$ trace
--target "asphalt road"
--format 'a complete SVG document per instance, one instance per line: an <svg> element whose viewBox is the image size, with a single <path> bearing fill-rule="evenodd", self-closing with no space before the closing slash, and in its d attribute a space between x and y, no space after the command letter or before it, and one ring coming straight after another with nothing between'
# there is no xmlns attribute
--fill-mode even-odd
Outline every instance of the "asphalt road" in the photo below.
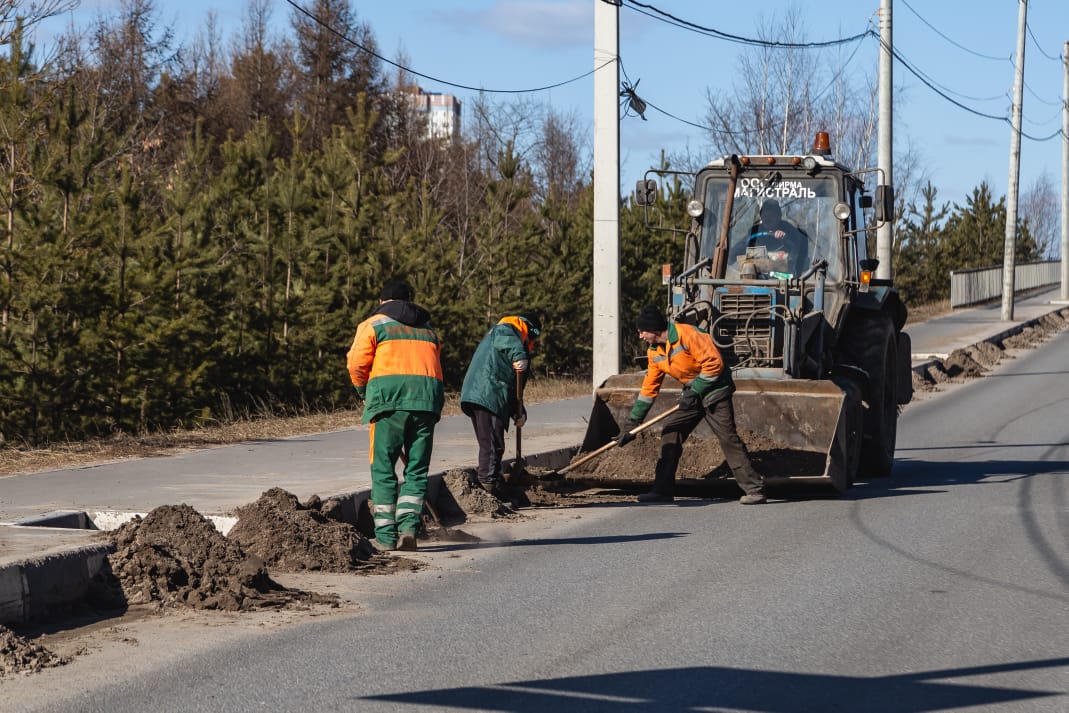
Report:
<svg viewBox="0 0 1069 713"><path fill-rule="evenodd" d="M1069 335L1064 332L1046 345L1000 365L992 374L906 408L900 421L898 459L893 477L860 485L840 498L782 500L751 508L726 500L692 500L659 506L614 505L559 512L500 528L501 541L421 552L433 566L419 573L379 578L339 578L340 591L360 602L360 609L305 624L239 629L160 619L138 627L140 643L78 658L72 665L0 683L3 710L32 711L545 711L706 711L910 713L924 711L1069 711Z"/></svg>

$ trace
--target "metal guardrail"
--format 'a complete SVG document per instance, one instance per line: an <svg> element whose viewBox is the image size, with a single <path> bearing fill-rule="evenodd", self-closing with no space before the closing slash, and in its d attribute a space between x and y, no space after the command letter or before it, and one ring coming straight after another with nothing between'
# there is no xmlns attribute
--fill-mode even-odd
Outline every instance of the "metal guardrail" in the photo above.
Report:
<svg viewBox="0 0 1069 713"><path fill-rule="evenodd" d="M1001 295L1003 287L1003 266L955 271L951 271L951 307L957 307L990 300ZM1053 284L1059 284L1061 280L1061 260L1054 260L1019 264L1015 265L1014 286L1015 292Z"/></svg>

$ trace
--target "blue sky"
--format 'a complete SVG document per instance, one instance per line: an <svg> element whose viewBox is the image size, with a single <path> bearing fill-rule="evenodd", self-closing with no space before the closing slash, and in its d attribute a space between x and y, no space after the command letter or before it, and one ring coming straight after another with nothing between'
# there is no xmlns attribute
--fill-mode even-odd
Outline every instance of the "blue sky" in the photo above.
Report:
<svg viewBox="0 0 1069 713"><path fill-rule="evenodd" d="M353 0L356 16L370 25L383 55L392 59L403 49L413 70L457 84L496 90L517 90L553 85L582 75L593 69L593 0ZM952 99L979 113L1008 117L1013 88L1018 2L1009 0L894 0L894 42L897 51ZM942 200L961 202L981 180L987 180L998 197L1005 193L1008 180L1011 129L1007 122L980 117L943 99L896 62L895 150L911 145ZM687 31L652 19L627 6L620 9L621 59L631 81L640 81L638 93L660 108L684 120L701 124L707 89L715 93L730 89L744 46ZM801 16L808 41L829 40L877 28L879 0L766 0L748 3L699 0L644 0L687 21L750 38L792 8ZM1037 138L1060 130L1063 74L1061 55L1069 33L1069 4L1063 0L1031 0L1028 4L1030 30L1025 60L1024 131ZM702 130L654 111L647 111L647 121L628 116L621 124L622 183L626 188L657 160L661 149L678 150L684 147L704 156L706 142ZM163 22L174 23L179 40L192 39L213 7L225 36L238 27L245 4L239 0L155 0ZM1044 142L1022 140L1021 186L1024 191L1045 173L1060 192L1061 137ZM592 126L593 79L589 76L561 87L528 95ZM848 71L875 77L878 45L873 38L862 40ZM420 78L424 90L454 94L468 107L475 92ZM74 20L78 25L102 8L115 8L119 0L85 0ZM290 7L285 0L274 0L274 23L280 32L287 30ZM504 102L510 95L494 94L493 99Z"/></svg>

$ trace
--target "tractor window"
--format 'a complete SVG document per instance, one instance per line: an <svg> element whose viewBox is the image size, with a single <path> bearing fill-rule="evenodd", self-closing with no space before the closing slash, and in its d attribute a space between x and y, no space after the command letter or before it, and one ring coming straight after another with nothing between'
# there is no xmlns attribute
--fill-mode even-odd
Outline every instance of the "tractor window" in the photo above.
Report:
<svg viewBox="0 0 1069 713"><path fill-rule="evenodd" d="M757 175L748 174L740 177L737 183L729 229L727 279L740 278L744 264L751 262L759 277L802 274L816 259L827 258L829 263L828 279L834 281L840 278L838 253L840 244L839 225L832 212L840 194L834 177L787 173L773 170ZM705 207L700 257L711 257L721 229L729 180L718 177L708 180L705 189Z"/></svg>

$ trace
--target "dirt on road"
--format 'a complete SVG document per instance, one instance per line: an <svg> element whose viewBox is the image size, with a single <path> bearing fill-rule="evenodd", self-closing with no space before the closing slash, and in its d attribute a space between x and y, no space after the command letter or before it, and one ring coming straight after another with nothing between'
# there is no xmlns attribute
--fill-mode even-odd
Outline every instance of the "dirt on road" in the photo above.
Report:
<svg viewBox="0 0 1069 713"><path fill-rule="evenodd" d="M369 541L354 525L339 519L335 501L324 502L316 495L303 505L295 495L280 488L272 488L262 494L258 500L237 510L238 520L227 534L226 539L262 559L269 570L284 572L315 571L336 572L387 573L397 570L419 569L421 563L404 558L383 556L376 553Z"/></svg>

